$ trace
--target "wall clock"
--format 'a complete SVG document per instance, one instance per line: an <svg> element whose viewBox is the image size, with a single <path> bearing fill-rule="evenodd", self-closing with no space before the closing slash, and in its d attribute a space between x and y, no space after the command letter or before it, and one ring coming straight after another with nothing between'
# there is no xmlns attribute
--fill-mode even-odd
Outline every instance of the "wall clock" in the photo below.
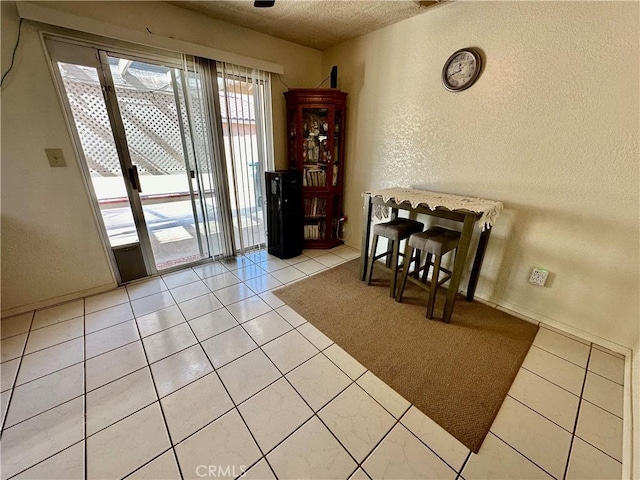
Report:
<svg viewBox="0 0 640 480"><path fill-rule="evenodd" d="M467 48L454 52L445 63L442 72L442 81L445 88L450 91L461 91L470 87L477 79L480 73L482 66L482 62L479 54L475 49Z"/></svg>

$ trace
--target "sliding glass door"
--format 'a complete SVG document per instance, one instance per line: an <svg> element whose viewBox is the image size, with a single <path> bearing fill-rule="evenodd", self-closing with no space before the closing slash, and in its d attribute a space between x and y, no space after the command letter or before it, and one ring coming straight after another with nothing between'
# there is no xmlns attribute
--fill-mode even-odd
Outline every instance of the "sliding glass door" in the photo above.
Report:
<svg viewBox="0 0 640 480"><path fill-rule="evenodd" d="M203 195L212 195L212 188L203 193L193 147L184 90L186 76L184 70L175 66L116 55L94 48L48 40L47 44L61 81L79 145L107 238L115 254L124 248L138 247L146 275L221 254L220 242L208 238L211 219L205 220Z"/></svg>

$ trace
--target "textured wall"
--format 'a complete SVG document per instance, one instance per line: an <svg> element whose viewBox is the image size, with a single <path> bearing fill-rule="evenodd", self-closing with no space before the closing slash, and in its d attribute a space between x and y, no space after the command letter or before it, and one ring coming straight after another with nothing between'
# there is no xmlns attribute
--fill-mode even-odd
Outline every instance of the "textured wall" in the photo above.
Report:
<svg viewBox="0 0 640 480"><path fill-rule="evenodd" d="M24 22L14 69L7 78L2 93L2 311L37 303L50 301L92 289L107 288L114 283L106 255L101 243L96 223L37 31L29 22ZM320 78L321 52L209 19L200 15L165 4L154 2L42 2L44 6L142 31L148 28L155 33L281 64L285 69L284 79L291 86L314 87ZM14 3L2 1L2 73L8 69L17 32L18 18ZM275 78L273 88L276 160L279 165L284 165L284 103L282 93L286 88ZM67 168L49 168L43 148L62 148L67 161Z"/></svg>
<svg viewBox="0 0 640 480"><path fill-rule="evenodd" d="M402 185L503 200L506 208L493 232L478 289L479 296L528 315L559 322L632 348L639 334L639 178L638 174L639 100L638 2L455 2L430 9L421 15L322 52L324 69L339 65L339 87L348 93L347 158L345 199L350 245L360 245L362 191L369 188ZM481 49L486 57L486 68L476 84L466 91L451 94L441 86L440 73L445 60L456 50L470 45ZM548 289L526 283L532 266L543 266L552 273Z"/></svg>

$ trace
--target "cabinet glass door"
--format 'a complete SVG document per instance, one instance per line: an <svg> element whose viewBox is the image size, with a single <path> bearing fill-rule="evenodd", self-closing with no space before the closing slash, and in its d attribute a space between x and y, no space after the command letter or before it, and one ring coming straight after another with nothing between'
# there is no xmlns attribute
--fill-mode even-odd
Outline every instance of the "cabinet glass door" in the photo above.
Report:
<svg viewBox="0 0 640 480"><path fill-rule="evenodd" d="M302 108L302 154L304 169L303 182L303 186L323 188L327 186L328 178L327 178L331 171L329 167L332 161L333 156L330 136L331 124L329 109L325 108Z"/></svg>

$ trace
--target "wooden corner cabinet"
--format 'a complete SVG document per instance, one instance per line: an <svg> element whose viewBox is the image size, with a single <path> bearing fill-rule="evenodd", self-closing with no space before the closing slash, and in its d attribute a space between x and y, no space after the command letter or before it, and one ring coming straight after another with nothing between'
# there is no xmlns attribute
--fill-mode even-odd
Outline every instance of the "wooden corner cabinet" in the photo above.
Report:
<svg viewBox="0 0 640 480"><path fill-rule="evenodd" d="M342 213L344 158L345 110L347 93L334 89L292 89L285 93L287 113L288 153L289 168L302 171L302 192L304 212L304 248L331 248L344 243L339 238L340 220Z"/></svg>

